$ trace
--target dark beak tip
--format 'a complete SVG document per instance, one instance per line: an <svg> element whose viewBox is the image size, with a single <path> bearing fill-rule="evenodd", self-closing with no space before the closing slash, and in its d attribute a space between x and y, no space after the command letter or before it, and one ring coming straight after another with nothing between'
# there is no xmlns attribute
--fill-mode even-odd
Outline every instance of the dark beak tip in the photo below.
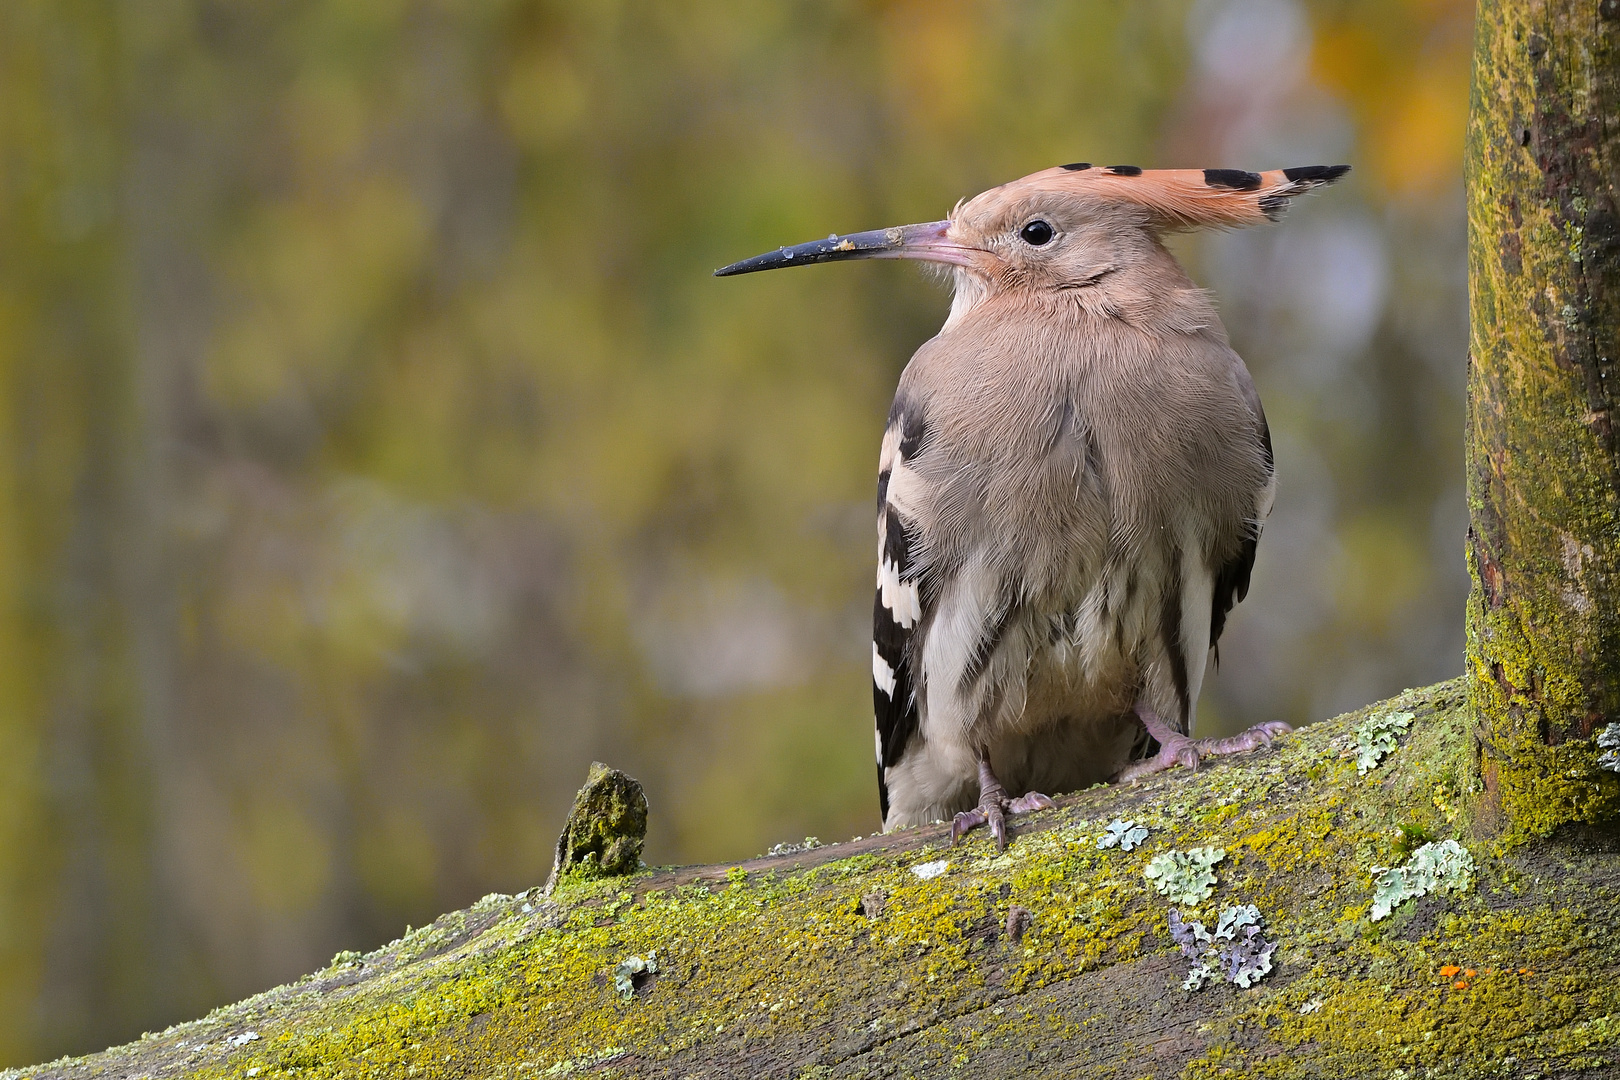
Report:
<svg viewBox="0 0 1620 1080"><path fill-rule="evenodd" d="M889 229L840 236L834 233L825 239L784 247L742 260L716 270L714 276L725 277L787 267L888 255L902 247L899 230Z"/></svg>
<svg viewBox="0 0 1620 1080"><path fill-rule="evenodd" d="M761 255L738 261L721 267L712 272L714 277L721 278L748 274L757 270L773 268L765 261L767 256Z"/></svg>

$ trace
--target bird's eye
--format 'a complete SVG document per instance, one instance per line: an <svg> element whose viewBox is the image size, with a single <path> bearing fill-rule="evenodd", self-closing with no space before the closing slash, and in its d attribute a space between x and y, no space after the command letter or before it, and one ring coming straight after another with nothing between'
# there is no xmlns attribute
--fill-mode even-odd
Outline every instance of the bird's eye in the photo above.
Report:
<svg viewBox="0 0 1620 1080"><path fill-rule="evenodd" d="M1042 246L1049 242L1055 233L1052 227L1046 220L1036 219L1024 225L1018 234L1024 241L1033 246Z"/></svg>

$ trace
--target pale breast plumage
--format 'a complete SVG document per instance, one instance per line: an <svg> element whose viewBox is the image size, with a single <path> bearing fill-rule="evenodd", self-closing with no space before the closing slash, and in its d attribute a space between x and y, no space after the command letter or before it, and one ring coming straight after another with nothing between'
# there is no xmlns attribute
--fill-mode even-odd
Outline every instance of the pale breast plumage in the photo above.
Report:
<svg viewBox="0 0 1620 1080"><path fill-rule="evenodd" d="M975 755L983 749L997 778L1011 790L1071 790L1113 777L1148 746L1131 706L1143 695L1182 732L1189 730L1207 655L1232 604L1246 592L1271 466L1263 420L1238 360L1220 339L1194 337L1191 347L1241 374L1223 401L1162 387L1154 394L1135 393L1159 365L1187 358L1126 328L1095 327L1083 347L1046 371L1044 386L1004 377L1016 360L980 311L978 340L964 343L953 330L923 348L905 374L880 457L879 559L874 624L874 677L881 807L887 828L949 817L978 798ZM1191 449L1212 470L1245 474L1246 497L1220 511L1199 495L1198 470L1176 465ZM1236 411L1250 416L1248 430L1231 439L1181 430L1187 412ZM1006 387L1004 401L984 384ZM1003 421L987 434L986 416Z"/></svg>

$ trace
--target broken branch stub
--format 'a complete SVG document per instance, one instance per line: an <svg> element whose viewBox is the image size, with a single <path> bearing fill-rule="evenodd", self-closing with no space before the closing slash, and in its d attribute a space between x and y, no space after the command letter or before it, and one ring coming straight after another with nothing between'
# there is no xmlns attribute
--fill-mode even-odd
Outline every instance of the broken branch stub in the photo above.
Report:
<svg viewBox="0 0 1620 1080"><path fill-rule="evenodd" d="M549 896L559 882L569 877L594 878L627 875L641 869L641 856L647 828L648 805L642 784L627 775L598 762L593 762L556 844L554 865L545 890Z"/></svg>

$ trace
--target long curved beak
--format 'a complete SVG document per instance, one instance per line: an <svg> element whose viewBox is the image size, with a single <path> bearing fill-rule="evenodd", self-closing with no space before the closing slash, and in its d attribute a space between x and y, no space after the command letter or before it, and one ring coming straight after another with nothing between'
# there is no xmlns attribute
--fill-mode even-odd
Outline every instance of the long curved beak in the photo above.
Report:
<svg viewBox="0 0 1620 1080"><path fill-rule="evenodd" d="M715 271L715 276L730 276L784 267L845 260L882 258L923 260L969 266L971 250L949 240L947 236L951 221L944 220L839 236L835 234L825 239L782 248L731 264Z"/></svg>

